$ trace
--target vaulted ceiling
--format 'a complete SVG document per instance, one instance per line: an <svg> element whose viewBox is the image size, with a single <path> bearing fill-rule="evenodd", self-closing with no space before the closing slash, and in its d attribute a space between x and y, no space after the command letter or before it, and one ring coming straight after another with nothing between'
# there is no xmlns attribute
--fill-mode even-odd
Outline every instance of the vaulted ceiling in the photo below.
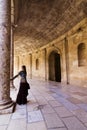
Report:
<svg viewBox="0 0 87 130"><path fill-rule="evenodd" d="M14 3L15 21L15 25L17 25L14 32L14 36L15 50L17 53L33 52L32 51L37 49L47 44L60 36L69 30L87 16L87 0L15 0Z"/></svg>

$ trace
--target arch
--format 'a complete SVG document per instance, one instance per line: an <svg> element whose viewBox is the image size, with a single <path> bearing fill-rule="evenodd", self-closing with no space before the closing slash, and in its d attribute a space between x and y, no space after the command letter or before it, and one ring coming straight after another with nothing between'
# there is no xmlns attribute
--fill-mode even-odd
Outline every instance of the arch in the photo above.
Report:
<svg viewBox="0 0 87 130"><path fill-rule="evenodd" d="M86 64L86 47L85 43L80 43L78 46L78 66L85 66Z"/></svg>
<svg viewBox="0 0 87 130"><path fill-rule="evenodd" d="M62 55L61 51L58 47L54 46L51 46L53 47L49 50L48 55L48 59L49 57L51 53L51 52L55 52L61 55Z"/></svg>
<svg viewBox="0 0 87 130"><path fill-rule="evenodd" d="M59 82L61 82L61 70L60 57L60 53L59 55L56 51L52 51L49 56L48 62L49 64L49 80Z"/></svg>

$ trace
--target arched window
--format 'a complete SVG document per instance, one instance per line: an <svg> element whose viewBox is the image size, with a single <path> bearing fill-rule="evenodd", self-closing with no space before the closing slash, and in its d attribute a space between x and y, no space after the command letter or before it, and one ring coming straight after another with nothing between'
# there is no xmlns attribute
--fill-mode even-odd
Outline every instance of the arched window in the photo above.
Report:
<svg viewBox="0 0 87 130"><path fill-rule="evenodd" d="M80 43L78 46L78 66L85 66L86 64L86 47L84 43Z"/></svg>
<svg viewBox="0 0 87 130"><path fill-rule="evenodd" d="M40 60L36 59L36 70L40 69L39 68L39 61Z"/></svg>

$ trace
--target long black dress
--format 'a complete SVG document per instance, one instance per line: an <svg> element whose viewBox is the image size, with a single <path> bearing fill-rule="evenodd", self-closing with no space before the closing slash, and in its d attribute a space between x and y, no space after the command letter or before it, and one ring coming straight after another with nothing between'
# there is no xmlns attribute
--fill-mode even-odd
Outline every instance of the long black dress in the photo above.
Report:
<svg viewBox="0 0 87 130"><path fill-rule="evenodd" d="M26 104L27 102L27 98L28 94L29 84L26 79L26 75L24 71L20 71L18 75L16 76L20 75L20 77L21 77L19 90L17 96L16 103L20 105L22 104Z"/></svg>

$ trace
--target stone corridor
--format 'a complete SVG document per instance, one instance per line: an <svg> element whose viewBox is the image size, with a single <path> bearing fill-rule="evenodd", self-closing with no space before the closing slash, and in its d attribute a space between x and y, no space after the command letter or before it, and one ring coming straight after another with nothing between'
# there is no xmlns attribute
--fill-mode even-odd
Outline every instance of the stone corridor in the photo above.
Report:
<svg viewBox="0 0 87 130"><path fill-rule="evenodd" d="M0 130L87 130L87 88L83 88L74 86L66 85L55 82L47 82L43 81L29 80L30 86L31 84L31 89L29 90L28 101L27 105L20 105L22 106L16 105L16 107L14 113L10 114L8 114L0 115ZM11 91L11 96L14 101L16 100L16 96L18 91L18 84L16 80L15 83L17 90L13 89Z"/></svg>

